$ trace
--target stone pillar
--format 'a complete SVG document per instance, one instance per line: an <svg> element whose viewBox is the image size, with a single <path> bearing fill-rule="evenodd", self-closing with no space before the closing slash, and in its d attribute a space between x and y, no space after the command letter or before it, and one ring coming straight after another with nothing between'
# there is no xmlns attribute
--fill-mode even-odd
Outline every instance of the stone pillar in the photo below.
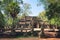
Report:
<svg viewBox="0 0 60 40"><path fill-rule="evenodd" d="M56 24L56 28L57 30L57 26Z"/></svg>
<svg viewBox="0 0 60 40"><path fill-rule="evenodd" d="M48 30L50 27L48 24L47 26Z"/></svg>
<svg viewBox="0 0 60 40"><path fill-rule="evenodd" d="M23 26L21 26L21 33L23 30Z"/></svg>
<svg viewBox="0 0 60 40"><path fill-rule="evenodd" d="M41 38L41 32L38 32L38 37Z"/></svg>
<svg viewBox="0 0 60 40"><path fill-rule="evenodd" d="M37 28L39 28L39 23L37 23Z"/></svg>

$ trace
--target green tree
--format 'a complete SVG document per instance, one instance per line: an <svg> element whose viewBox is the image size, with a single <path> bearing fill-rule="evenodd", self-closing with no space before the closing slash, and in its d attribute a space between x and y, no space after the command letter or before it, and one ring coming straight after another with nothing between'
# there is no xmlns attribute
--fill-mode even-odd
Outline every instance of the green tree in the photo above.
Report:
<svg viewBox="0 0 60 40"><path fill-rule="evenodd" d="M60 10L60 0L40 0L42 4L43 3L45 5L45 9L46 9L46 15L49 21L51 21L54 20L53 24L56 24L56 25L58 24L59 25L60 24L59 22L60 22L60 21L59 21L60 19L59 18L60 18L59 16L60 16L60 11L59 10ZM47 6L46 5L47 5ZM46 8L47 7L47 8ZM57 20L58 20L58 21ZM52 23L51 24L52 24Z"/></svg>
<svg viewBox="0 0 60 40"><path fill-rule="evenodd" d="M0 30L2 30L3 33L3 29L5 25L5 22L3 14L1 12L0 10ZM0 32L1 32L2 31L0 31Z"/></svg>
<svg viewBox="0 0 60 40"><path fill-rule="evenodd" d="M17 16L17 15L20 11L20 6L17 4L19 3L13 2L11 3L6 7L6 11L8 11L13 19L13 22L12 31L15 31L13 29L15 28L14 23L15 25L15 20Z"/></svg>
<svg viewBox="0 0 60 40"><path fill-rule="evenodd" d="M31 14L30 8L31 8L30 4L26 3L24 3L23 8L22 17L29 16L27 15Z"/></svg>
<svg viewBox="0 0 60 40"><path fill-rule="evenodd" d="M42 19L41 20L45 21L49 21L48 20L46 16L46 11L42 11L42 12L38 14L38 17Z"/></svg>
<svg viewBox="0 0 60 40"><path fill-rule="evenodd" d="M5 10L5 8L9 3L11 3L13 0L0 0L0 11L2 11L1 13L2 13L1 15L3 15L4 16L4 20L3 23L5 23L4 28L8 20L7 20L9 16L7 16L9 14ZM6 13L7 15L5 15ZM4 21L6 21L4 22ZM2 17L2 16L1 16Z"/></svg>
<svg viewBox="0 0 60 40"><path fill-rule="evenodd" d="M59 12L60 8L60 0L38 0L45 6L46 14L46 15L50 23L50 24L57 25L57 24L60 25L60 16L59 18L60 14L60 10Z"/></svg>
<svg viewBox="0 0 60 40"><path fill-rule="evenodd" d="M22 0L0 0L0 14L1 16L0 16L1 22L0 23L2 24L2 26L4 26L3 24L5 23L6 24L7 23L7 24L10 24L10 20L12 22L10 19L11 19L11 17L15 19L18 13L19 13L19 11L22 11L20 10L20 6L19 5L20 5L20 3L23 4L23 1ZM3 15L5 18L3 18ZM3 12L1 12L2 10ZM6 21L6 22L3 21ZM11 10L13 10L11 11ZM15 21L13 23L14 23ZM8 9L7 8L8 8ZM15 12L16 12L16 13ZM15 14L14 13L15 13ZM2 23L3 22L3 23Z"/></svg>
<svg viewBox="0 0 60 40"><path fill-rule="evenodd" d="M4 14L3 16L1 5L2 7L2 1L0 1L0 30L4 31L3 30L3 29L5 25ZM2 31L0 31L0 32L1 32Z"/></svg>
<svg viewBox="0 0 60 40"><path fill-rule="evenodd" d="M3 11L4 15L4 16L6 19L6 24L11 17L10 13L6 10L6 7L12 3L13 2L15 2L19 4L23 4L23 1L21 0L0 0L1 2L0 1L1 10Z"/></svg>

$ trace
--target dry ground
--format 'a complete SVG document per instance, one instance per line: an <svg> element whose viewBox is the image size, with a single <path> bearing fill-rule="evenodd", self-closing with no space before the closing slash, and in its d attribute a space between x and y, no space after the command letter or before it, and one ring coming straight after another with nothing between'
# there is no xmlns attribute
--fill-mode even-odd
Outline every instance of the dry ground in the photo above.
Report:
<svg viewBox="0 0 60 40"><path fill-rule="evenodd" d="M0 38L0 40L60 40L60 38Z"/></svg>

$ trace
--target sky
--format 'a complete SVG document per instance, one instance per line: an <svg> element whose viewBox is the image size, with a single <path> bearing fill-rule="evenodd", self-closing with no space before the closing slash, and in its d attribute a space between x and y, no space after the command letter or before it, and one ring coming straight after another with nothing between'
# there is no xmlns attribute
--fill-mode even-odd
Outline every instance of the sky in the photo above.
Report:
<svg viewBox="0 0 60 40"><path fill-rule="evenodd" d="M27 3L31 5L31 10L32 14L29 15L32 16L38 16L39 13L43 11L44 11L44 6L43 5L37 6L38 2L38 0L23 0L25 4L26 3Z"/></svg>

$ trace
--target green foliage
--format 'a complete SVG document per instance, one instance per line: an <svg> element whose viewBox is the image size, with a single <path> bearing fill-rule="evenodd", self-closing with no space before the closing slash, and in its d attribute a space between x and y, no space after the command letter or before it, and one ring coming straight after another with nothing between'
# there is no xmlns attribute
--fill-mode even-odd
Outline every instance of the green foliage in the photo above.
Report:
<svg viewBox="0 0 60 40"><path fill-rule="evenodd" d="M59 4L60 4L60 0L39 0L39 3L43 4L45 7L45 9L48 8L48 5L52 4L50 3L55 4L57 2Z"/></svg>
<svg viewBox="0 0 60 40"><path fill-rule="evenodd" d="M0 12L0 28L4 28L5 24L5 22L3 14Z"/></svg>
<svg viewBox="0 0 60 40"><path fill-rule="evenodd" d="M38 17L42 19L44 21L48 21L47 17L46 16L46 11L41 11L43 12L39 13Z"/></svg>
<svg viewBox="0 0 60 40"><path fill-rule="evenodd" d="M24 17L29 15L30 13L31 15L31 9L30 11L31 5L27 3L24 3L23 7L23 11L21 15L17 17L20 18L18 19L24 18Z"/></svg>
<svg viewBox="0 0 60 40"><path fill-rule="evenodd" d="M48 7L49 12L48 10L47 12L46 16L47 15L49 19L53 18L54 16L58 17L59 15L59 11L60 13L59 9L60 9L57 4L58 3L53 4L51 3Z"/></svg>
<svg viewBox="0 0 60 40"><path fill-rule="evenodd" d="M45 5L45 7L47 7L47 8L45 8L46 9L46 15L50 23L52 24L56 24L57 25L57 24L60 25L60 11L59 10L60 10L60 0L41 0L41 3L43 3ZM46 3L46 2L48 2ZM47 4L45 5L45 4ZM48 5L46 6L46 5ZM58 20L58 21L57 21Z"/></svg>
<svg viewBox="0 0 60 40"><path fill-rule="evenodd" d="M13 20L11 19L13 18L9 18L7 21L8 26L9 25L12 25Z"/></svg>
<svg viewBox="0 0 60 40"><path fill-rule="evenodd" d="M60 24L60 23L59 23L60 21L59 21L60 19L59 18L60 18L60 11L59 10L60 10L60 6L58 6L58 3L55 3L53 4L52 3L48 6L48 9L49 11L48 10L46 15L48 17L49 20L52 20L53 19L55 20L55 24ZM58 20L58 21L57 21ZM58 22L58 23L57 23Z"/></svg>
<svg viewBox="0 0 60 40"><path fill-rule="evenodd" d="M16 3L10 3L6 8L6 9L10 14L13 18L17 16L17 15L20 11L20 9L19 5L15 2Z"/></svg>
<svg viewBox="0 0 60 40"><path fill-rule="evenodd" d="M12 25L13 22L12 17L14 17L15 18L20 11L20 6L18 5L23 4L23 1L22 0L19 0L19 3L18 0L0 0L0 25L1 27L5 25ZM1 11L3 11L2 13ZM17 20L15 20L16 22ZM12 14L10 15L10 14ZM13 16L11 17L11 16Z"/></svg>
<svg viewBox="0 0 60 40"><path fill-rule="evenodd" d="M26 16L30 14L31 13L30 9L30 7L31 9L30 4L26 3L24 3L23 7L24 7L23 11L22 16Z"/></svg>

